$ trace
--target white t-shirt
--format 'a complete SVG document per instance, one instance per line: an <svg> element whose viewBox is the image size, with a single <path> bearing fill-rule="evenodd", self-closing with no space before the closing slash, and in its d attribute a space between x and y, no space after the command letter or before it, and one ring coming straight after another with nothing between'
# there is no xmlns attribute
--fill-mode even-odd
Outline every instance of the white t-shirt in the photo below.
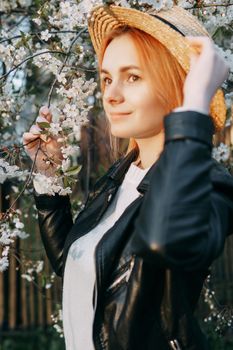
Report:
<svg viewBox="0 0 233 350"><path fill-rule="evenodd" d="M140 195L136 188L150 168L142 169L131 163L122 183L118 189L115 197L97 226L88 233L74 242L69 249L64 272L63 297L63 323L66 347L66 350L94 350L92 338L92 331L94 312L92 301L93 297L93 290L95 282L95 268L94 253L96 245L106 232L110 229L123 213L126 208Z"/></svg>

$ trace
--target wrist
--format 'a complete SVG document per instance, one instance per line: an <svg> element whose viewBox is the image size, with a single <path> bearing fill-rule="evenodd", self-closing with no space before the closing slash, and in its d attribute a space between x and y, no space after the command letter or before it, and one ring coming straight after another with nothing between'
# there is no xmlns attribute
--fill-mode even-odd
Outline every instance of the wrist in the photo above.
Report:
<svg viewBox="0 0 233 350"><path fill-rule="evenodd" d="M210 106L208 101L204 97L202 98L184 98L183 104L182 107L188 110L195 110L199 111L204 114L207 114L207 116L210 112Z"/></svg>
<svg viewBox="0 0 233 350"><path fill-rule="evenodd" d="M55 177L56 175L56 170L52 169L42 169L36 168L36 172L42 175L44 175L48 177Z"/></svg>

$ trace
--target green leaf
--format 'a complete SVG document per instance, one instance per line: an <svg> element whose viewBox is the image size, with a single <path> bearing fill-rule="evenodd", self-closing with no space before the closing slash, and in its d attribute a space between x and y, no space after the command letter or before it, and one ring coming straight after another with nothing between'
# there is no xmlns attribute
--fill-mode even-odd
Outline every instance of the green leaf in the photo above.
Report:
<svg viewBox="0 0 233 350"><path fill-rule="evenodd" d="M50 123L46 122L39 122L37 123L39 127L43 129L44 128L45 129L50 127Z"/></svg>
<svg viewBox="0 0 233 350"><path fill-rule="evenodd" d="M81 165L77 165L79 166L74 166L69 168L65 173L67 176L76 175L81 171L82 167Z"/></svg>
<svg viewBox="0 0 233 350"><path fill-rule="evenodd" d="M41 280L42 286L43 287L45 287L47 280L46 282L46 277L43 273L42 278L42 282Z"/></svg>
<svg viewBox="0 0 233 350"><path fill-rule="evenodd" d="M64 185L64 189L65 188L69 186L68 181L68 180L65 176L63 180Z"/></svg>

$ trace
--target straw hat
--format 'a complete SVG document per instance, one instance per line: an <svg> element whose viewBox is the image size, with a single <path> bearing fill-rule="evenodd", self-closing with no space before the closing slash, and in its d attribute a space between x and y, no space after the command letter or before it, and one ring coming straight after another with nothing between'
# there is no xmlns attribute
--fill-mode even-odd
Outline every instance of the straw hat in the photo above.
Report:
<svg viewBox="0 0 233 350"><path fill-rule="evenodd" d="M151 9L146 12L144 12L131 8L122 7L114 5L102 5L94 7L88 20L88 28L93 45L97 55L99 57L102 44L104 37L112 30L123 25L131 26L139 29L151 35L164 45L178 61L187 74L190 68L190 47L188 42L184 36L210 36L206 30L194 16L184 9L178 6L173 6L172 8L158 11ZM224 95L221 89L218 89L210 104L210 114L213 119L216 132L224 127L226 116L226 107Z"/></svg>

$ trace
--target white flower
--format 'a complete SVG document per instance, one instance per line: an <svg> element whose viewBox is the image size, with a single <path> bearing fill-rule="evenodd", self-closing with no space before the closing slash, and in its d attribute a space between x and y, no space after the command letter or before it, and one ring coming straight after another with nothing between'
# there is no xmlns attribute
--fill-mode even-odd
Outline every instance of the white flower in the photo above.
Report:
<svg viewBox="0 0 233 350"><path fill-rule="evenodd" d="M38 273L40 273L43 269L44 265L44 261L41 260L37 262L36 271Z"/></svg>
<svg viewBox="0 0 233 350"><path fill-rule="evenodd" d="M9 262L8 257L7 257L3 256L5 257L0 258L0 272L1 272L5 271L8 267L9 266Z"/></svg>
<svg viewBox="0 0 233 350"><path fill-rule="evenodd" d="M78 6L78 8L82 15L89 14L91 11L93 7L93 6L97 6L97 5L102 3L102 1L100 0L84 0L80 1L80 2ZM126 0L125 3L127 3Z"/></svg>
<svg viewBox="0 0 233 350"><path fill-rule="evenodd" d="M64 86L66 84L67 80L65 77L66 75L66 73L62 72L57 74L56 75L58 82L63 84Z"/></svg>
<svg viewBox="0 0 233 350"><path fill-rule="evenodd" d="M26 49L23 47L19 47L19 49L15 50L14 57L14 63L17 64L19 63L26 57L27 53Z"/></svg>
<svg viewBox="0 0 233 350"><path fill-rule="evenodd" d="M71 164L71 160L68 158L62 160L62 164L61 167L63 172L66 172L69 168Z"/></svg>
<svg viewBox="0 0 233 350"><path fill-rule="evenodd" d="M19 188L17 186L13 186L11 187L14 193L19 193Z"/></svg>
<svg viewBox="0 0 233 350"><path fill-rule="evenodd" d="M28 7L32 4L32 0L18 0L19 3L21 7Z"/></svg>
<svg viewBox="0 0 233 350"><path fill-rule="evenodd" d="M60 190L59 195L64 195L64 196L68 194L71 194L72 192L71 188L70 187L66 187L65 189Z"/></svg>
<svg viewBox="0 0 233 350"><path fill-rule="evenodd" d="M196 1L197 0L179 0L178 3L179 6L185 8L185 9L192 8Z"/></svg>
<svg viewBox="0 0 233 350"><path fill-rule="evenodd" d="M212 157L216 159L219 162L223 161L224 162L228 160L230 156L230 147L224 144L225 143L219 143L221 144L217 147L214 147L212 151Z"/></svg>
<svg viewBox="0 0 233 350"><path fill-rule="evenodd" d="M29 282L32 282L34 279L34 277L28 274L21 274L21 277L25 279Z"/></svg>
<svg viewBox="0 0 233 350"><path fill-rule="evenodd" d="M2 137L4 141L8 140L11 136L12 135L8 132L5 132L2 136Z"/></svg>
<svg viewBox="0 0 233 350"><path fill-rule="evenodd" d="M42 23L42 22L40 18L38 17L32 19L34 23L36 23L39 27Z"/></svg>
<svg viewBox="0 0 233 350"><path fill-rule="evenodd" d="M52 135L57 136L62 129L59 123L50 123L50 126L49 131Z"/></svg>
<svg viewBox="0 0 233 350"><path fill-rule="evenodd" d="M6 231L0 232L1 233L0 240L0 245L8 245L13 242L15 241L11 238L10 232L8 230ZM3 226L5 226L4 223Z"/></svg>
<svg viewBox="0 0 233 350"><path fill-rule="evenodd" d="M74 135L76 140L79 141L81 140L81 129L80 125L74 125L73 129Z"/></svg>
<svg viewBox="0 0 233 350"><path fill-rule="evenodd" d="M41 194L46 194L55 196L56 192L60 195L66 195L66 191L64 189L63 181L61 177L53 176L55 177L49 177L39 173L35 173L37 174L33 174L34 178L33 183L36 190L38 192Z"/></svg>
<svg viewBox="0 0 233 350"><path fill-rule="evenodd" d="M25 239L29 237L30 235L23 231L18 231L18 232L17 236L22 239Z"/></svg>
<svg viewBox="0 0 233 350"><path fill-rule="evenodd" d="M20 229L24 228L24 224L18 220L20 219L19 218L14 218L13 221L15 223L15 227L19 229Z"/></svg>
<svg viewBox="0 0 233 350"><path fill-rule="evenodd" d="M23 180L23 177L27 175L28 173L28 171L20 171L18 166L14 165L10 165L8 162L1 158L0 159L0 184L2 184L6 179L10 178L17 177L21 180Z"/></svg>
<svg viewBox="0 0 233 350"><path fill-rule="evenodd" d="M41 32L41 39L45 41L46 41L50 40L48 39L53 35L49 33L48 29L46 29L46 30Z"/></svg>
<svg viewBox="0 0 233 350"><path fill-rule="evenodd" d="M79 146L71 145L73 146L70 145L66 147L62 147L61 150L62 153L64 158L66 158L70 156L78 156L80 153L80 148Z"/></svg>
<svg viewBox="0 0 233 350"><path fill-rule="evenodd" d="M9 249L10 247L9 246L5 246L3 249L2 254L3 257L7 257L9 253Z"/></svg>

